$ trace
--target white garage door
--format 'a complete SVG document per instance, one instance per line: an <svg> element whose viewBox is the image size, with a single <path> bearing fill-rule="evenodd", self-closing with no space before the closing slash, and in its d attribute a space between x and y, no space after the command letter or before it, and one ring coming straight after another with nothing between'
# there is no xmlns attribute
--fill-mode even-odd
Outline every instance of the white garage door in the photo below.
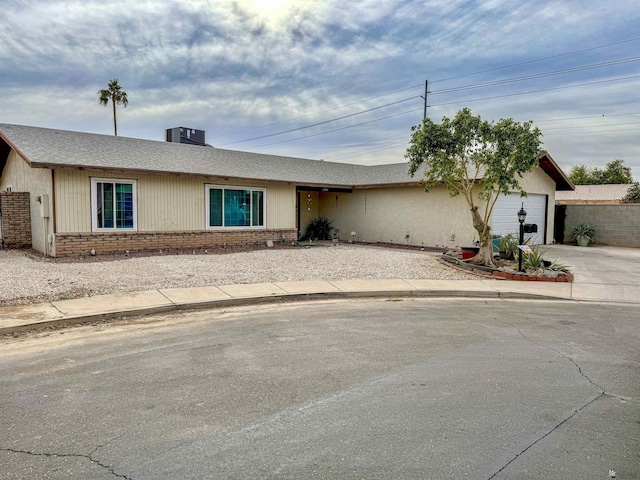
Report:
<svg viewBox="0 0 640 480"><path fill-rule="evenodd" d="M544 236L546 221L546 202L547 196L540 194L530 194L526 197L520 197L519 192L507 195L501 195L497 201L493 211L492 220L492 233L495 235L505 235L511 233L518 235L519 229L519 225L517 213L524 203L524 208L527 213L525 224L536 224L539 232L531 234L525 233L525 238L531 236L534 244L544 244Z"/></svg>

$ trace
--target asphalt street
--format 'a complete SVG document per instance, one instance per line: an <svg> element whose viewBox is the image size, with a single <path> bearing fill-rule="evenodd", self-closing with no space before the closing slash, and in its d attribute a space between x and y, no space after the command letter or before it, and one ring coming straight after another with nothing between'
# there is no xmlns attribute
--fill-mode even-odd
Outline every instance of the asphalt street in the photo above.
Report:
<svg viewBox="0 0 640 480"><path fill-rule="evenodd" d="M86 326L0 340L0 476L4 479L201 479L206 478L431 479L587 479L608 478L612 468L618 479L640 478L640 362L637 306L532 301L415 299L342 300L159 315L98 326Z"/></svg>

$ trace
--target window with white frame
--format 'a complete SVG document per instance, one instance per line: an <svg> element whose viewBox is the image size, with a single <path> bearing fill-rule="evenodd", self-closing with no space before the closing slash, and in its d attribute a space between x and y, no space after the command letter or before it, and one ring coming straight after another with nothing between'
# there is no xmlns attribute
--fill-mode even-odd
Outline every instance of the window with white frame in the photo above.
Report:
<svg viewBox="0 0 640 480"><path fill-rule="evenodd" d="M206 209L206 225L207 229L226 228L265 228L266 224L265 217L265 205L266 189L229 186L205 185Z"/></svg>
<svg viewBox="0 0 640 480"><path fill-rule="evenodd" d="M92 231L108 231L137 230L137 181L126 179L92 178L91 184L92 218Z"/></svg>

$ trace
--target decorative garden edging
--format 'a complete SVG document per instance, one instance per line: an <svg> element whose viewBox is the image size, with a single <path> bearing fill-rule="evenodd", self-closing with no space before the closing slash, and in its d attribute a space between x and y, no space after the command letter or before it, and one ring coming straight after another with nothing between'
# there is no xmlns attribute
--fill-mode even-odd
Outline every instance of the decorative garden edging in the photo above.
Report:
<svg viewBox="0 0 640 480"><path fill-rule="evenodd" d="M492 278L519 281L531 281L554 282L573 282L573 274L570 272L559 272L556 277L533 275L521 272L512 273L488 267L470 264L450 255L443 253L441 258L446 262L461 267L468 270L482 272L484 275L489 274Z"/></svg>

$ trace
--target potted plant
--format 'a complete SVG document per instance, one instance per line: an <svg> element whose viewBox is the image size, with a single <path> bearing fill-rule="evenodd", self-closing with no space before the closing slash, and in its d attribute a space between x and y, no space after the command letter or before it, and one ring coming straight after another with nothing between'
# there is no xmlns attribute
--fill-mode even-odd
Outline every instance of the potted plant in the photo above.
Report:
<svg viewBox="0 0 640 480"><path fill-rule="evenodd" d="M581 223L576 225L572 229L571 234L572 238L576 241L577 245L585 247L595 242L595 236L596 232L594 227L587 223Z"/></svg>

